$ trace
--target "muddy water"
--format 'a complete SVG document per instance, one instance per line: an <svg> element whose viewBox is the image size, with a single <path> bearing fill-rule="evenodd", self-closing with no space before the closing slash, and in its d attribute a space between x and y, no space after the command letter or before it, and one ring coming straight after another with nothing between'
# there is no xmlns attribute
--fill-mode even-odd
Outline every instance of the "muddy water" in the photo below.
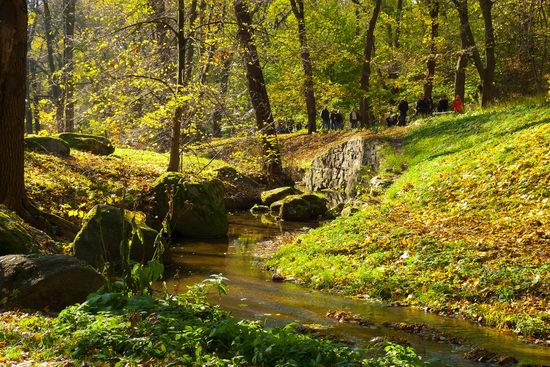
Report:
<svg viewBox="0 0 550 367"><path fill-rule="evenodd" d="M321 325L326 333L354 342L361 347L378 337L391 336L403 338L410 342L420 354L438 366L481 366L485 365L462 358L466 348L424 340L417 336L383 327L381 323L394 322L423 323L465 340L469 343L505 356L512 356L526 364L541 366L550 366L550 348L528 345L518 340L515 336L480 327L467 321L437 316L417 309L401 307L389 307L374 303L311 290L295 284L271 282L271 275L254 268L252 252L258 242L272 238L282 233L304 230L303 224L289 223L280 224L263 222L246 213L230 216L230 230L227 242L195 242L183 243L173 248L172 256L178 275L167 281L168 291L175 293L184 293L188 285L198 283L212 274L222 273L228 278L229 294L224 296L212 295L211 302L219 304L238 318L262 320L268 326L278 326L291 322ZM366 327L345 323L339 323L326 317L326 313L332 310L346 310L373 322L376 326Z"/></svg>

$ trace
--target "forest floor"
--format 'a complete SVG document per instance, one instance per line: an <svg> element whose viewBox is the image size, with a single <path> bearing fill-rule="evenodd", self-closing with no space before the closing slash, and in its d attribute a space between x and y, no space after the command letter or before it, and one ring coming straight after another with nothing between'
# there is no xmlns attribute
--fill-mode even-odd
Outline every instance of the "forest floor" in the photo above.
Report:
<svg viewBox="0 0 550 367"><path fill-rule="evenodd" d="M319 289L331 289L357 296L423 307L446 315L459 315L485 325L512 330L530 341L550 345L550 192L550 107L538 104L496 108L457 116L445 116L418 121L402 132L403 145L400 152L386 153L381 174L400 171L402 167L408 167L386 191L374 196L365 195L365 204L355 215L341 217L305 234L288 239L266 265L285 277Z"/></svg>

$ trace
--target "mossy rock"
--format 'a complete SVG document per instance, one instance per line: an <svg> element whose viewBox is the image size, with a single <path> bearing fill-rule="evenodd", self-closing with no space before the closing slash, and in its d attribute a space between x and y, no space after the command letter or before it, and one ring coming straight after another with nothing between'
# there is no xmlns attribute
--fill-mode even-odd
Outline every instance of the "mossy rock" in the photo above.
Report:
<svg viewBox="0 0 550 367"><path fill-rule="evenodd" d="M279 216L282 220L303 222L315 220L327 213L327 200L319 195L313 194L302 194L300 195L292 195L285 198L272 204L270 208L273 213Z"/></svg>
<svg viewBox="0 0 550 367"><path fill-rule="evenodd" d="M281 200L290 195L297 195L302 193L301 191L293 187L288 186L286 187L282 187L267 191L262 192L261 197L262 203L267 206L271 206L275 202Z"/></svg>
<svg viewBox="0 0 550 367"><path fill-rule="evenodd" d="M158 178L154 183L148 199L154 227L159 227L168 213L169 203L171 198L173 211L170 221L170 227L178 234L190 238L221 238L227 236L228 222L224 202L224 190L222 182L216 179L197 182L187 180L185 176L180 173L169 172Z"/></svg>
<svg viewBox="0 0 550 367"><path fill-rule="evenodd" d="M65 141L57 137L47 136L30 135L25 137L24 141L25 143L25 148L30 151L47 154L52 154L61 156L66 157L70 155L70 149L69 144Z"/></svg>
<svg viewBox="0 0 550 367"><path fill-rule="evenodd" d="M59 133L59 138L67 142L70 147L77 150L89 152L96 155L109 155L114 153L115 149L110 140L104 137L93 135L82 134L76 133Z"/></svg>
<svg viewBox="0 0 550 367"><path fill-rule="evenodd" d="M27 229L22 219L18 217L15 213L9 211L3 207L0 207L0 255L17 254L27 254L37 250L39 246L31 234Z"/></svg>
<svg viewBox="0 0 550 367"><path fill-rule="evenodd" d="M124 240L133 241L130 253L130 258L137 262L145 263L152 258L155 252L155 242L158 232L146 225L143 221L136 219L134 223L142 234L143 242L139 239L139 235L133 233L132 219L136 213L108 205L96 205L85 217L81 229L73 241L73 250L76 257L88 263L98 270L102 270L107 262L111 264L115 272L120 269L121 261L121 242Z"/></svg>

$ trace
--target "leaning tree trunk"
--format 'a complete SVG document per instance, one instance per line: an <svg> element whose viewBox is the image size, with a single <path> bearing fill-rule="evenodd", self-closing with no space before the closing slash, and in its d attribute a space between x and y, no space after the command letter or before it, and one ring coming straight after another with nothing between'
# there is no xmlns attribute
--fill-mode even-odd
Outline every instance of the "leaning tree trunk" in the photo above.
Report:
<svg viewBox="0 0 550 367"><path fill-rule="evenodd" d="M495 90L494 83L496 63L495 52L495 46L494 29L492 19L492 12L493 0L479 0L484 22L485 34L486 67L483 74L482 83L482 107L485 107L489 105L494 101L495 95Z"/></svg>
<svg viewBox="0 0 550 367"><path fill-rule="evenodd" d="M241 43L242 53L246 67L247 78L248 86L251 102L255 111L257 129L261 135L264 160L264 167L269 181L272 185L277 183L284 179L280 153L277 140L273 117L268 96L263 73L260 63L254 38L251 27L252 25L252 17L249 11L249 5L247 0L234 0L235 13L238 27L238 37Z"/></svg>
<svg viewBox="0 0 550 367"><path fill-rule="evenodd" d="M314 92L313 71L313 67L307 40L305 19L304 4L303 0L290 0L291 4L292 10L297 20L298 24L299 41L300 41L302 63L304 71L304 92L306 100L306 104L308 117L308 134L311 134L316 131L316 121L317 117L315 96Z"/></svg>
<svg viewBox="0 0 550 367"><path fill-rule="evenodd" d="M25 211L23 203L25 198L24 177L24 140L25 118L26 71L27 33L27 9L25 0L0 0L0 203L20 214Z"/></svg>
<svg viewBox="0 0 550 367"><path fill-rule="evenodd" d="M185 22L185 4L184 0L178 0L178 19L177 48L178 54L177 77L177 82L176 99L179 99L180 96L184 87L184 83L186 66L186 39L184 30ZM180 161L180 150L182 115L183 117L183 106L180 105L180 101L178 100L172 123L172 132L170 152L170 158L168 168L168 172L175 172L179 171Z"/></svg>
<svg viewBox="0 0 550 367"><path fill-rule="evenodd" d="M371 64L375 41L374 34L375 29L381 8L382 0L376 0L372 15L369 23L367 32L362 70L361 87L363 94L360 101L361 119L361 124L363 128L370 127L373 117L369 94L370 92L370 86Z"/></svg>
<svg viewBox="0 0 550 367"><path fill-rule="evenodd" d="M432 98L433 92L433 86L436 66L437 54L437 39L439 27L439 22L438 18L439 14L439 0L428 0L427 4L429 8L430 22L430 54L427 60L426 67L427 65L427 71L426 80L424 86L424 96L428 98Z"/></svg>
<svg viewBox="0 0 550 367"><path fill-rule="evenodd" d="M64 115L64 130L68 132L74 132L74 89L75 89L73 73L74 69L74 61L73 57L74 53L74 37L76 0L64 0L64 17L65 25L63 61L64 67L64 74L65 96L64 100L65 104Z"/></svg>

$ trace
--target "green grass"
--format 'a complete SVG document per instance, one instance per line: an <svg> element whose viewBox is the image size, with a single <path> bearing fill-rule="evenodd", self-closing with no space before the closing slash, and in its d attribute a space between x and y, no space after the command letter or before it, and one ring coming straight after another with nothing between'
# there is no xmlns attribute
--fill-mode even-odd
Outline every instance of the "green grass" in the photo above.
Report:
<svg viewBox="0 0 550 367"><path fill-rule="evenodd" d="M408 366L413 367L423 365L412 349L390 344L383 353L380 346L374 346L368 350L360 350L344 345L296 333L293 325L267 330L258 322L238 321L225 312L206 303L204 287L196 287L192 292L177 297L155 298L148 296L131 296L120 293L105 293L93 296L85 303L67 308L54 318L38 314L5 313L0 315L0 363L10 365L25 361L37 364L59 365L160 366L304 366Z"/></svg>
<svg viewBox="0 0 550 367"><path fill-rule="evenodd" d="M550 313L547 306L550 280L550 261L548 252L550 242L550 107L539 104L501 107L454 117L443 117L420 121L403 135L403 151L391 153L385 167L391 170L404 164L409 167L382 196L382 205L365 207L352 217L343 217L301 236L282 248L267 264L287 277L295 278L317 288L336 288L351 294L363 294L388 301L397 301L429 307L436 311L455 313L491 326L511 329L517 333L532 338L549 339Z"/></svg>

